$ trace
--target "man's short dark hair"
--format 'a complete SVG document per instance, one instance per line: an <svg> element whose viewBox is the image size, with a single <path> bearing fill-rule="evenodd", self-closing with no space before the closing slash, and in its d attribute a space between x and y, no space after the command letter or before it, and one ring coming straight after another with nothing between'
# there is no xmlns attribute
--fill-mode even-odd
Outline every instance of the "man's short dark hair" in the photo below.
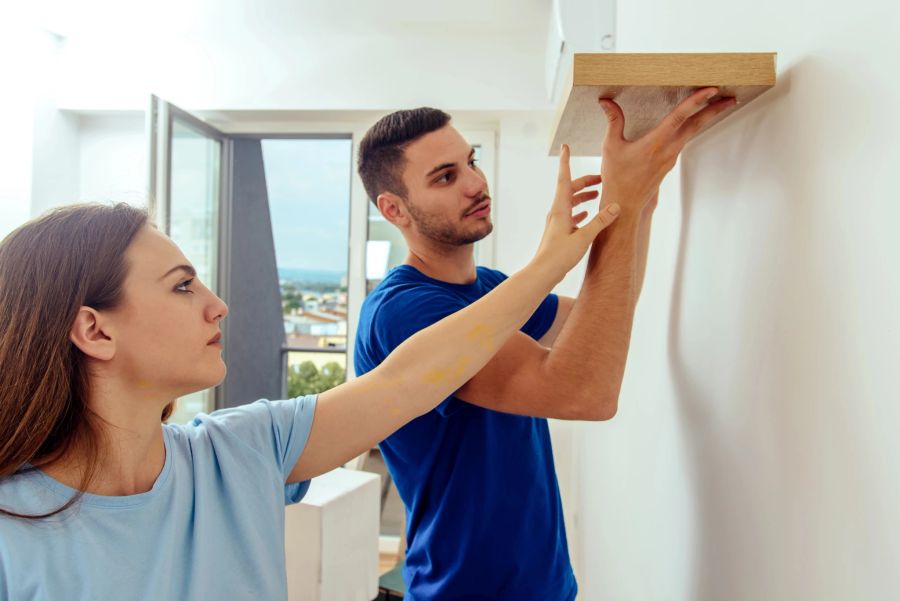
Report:
<svg viewBox="0 0 900 601"><path fill-rule="evenodd" d="M440 110L427 107L397 111L382 118L367 131L360 145L358 157L358 171L370 200L377 205L377 196L383 192L389 191L405 199L408 193L402 179L402 172L405 165L404 150L410 143L423 136L444 127L451 119L450 115Z"/></svg>

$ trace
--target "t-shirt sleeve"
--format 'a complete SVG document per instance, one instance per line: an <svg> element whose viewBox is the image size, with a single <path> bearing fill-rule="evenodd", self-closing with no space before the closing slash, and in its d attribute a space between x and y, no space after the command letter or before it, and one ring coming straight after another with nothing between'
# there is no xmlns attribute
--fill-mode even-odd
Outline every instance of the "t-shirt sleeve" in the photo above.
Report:
<svg viewBox="0 0 900 601"><path fill-rule="evenodd" d="M559 301L557 294L549 294L542 302L523 327L521 331L538 341L551 327L557 315Z"/></svg>
<svg viewBox="0 0 900 601"><path fill-rule="evenodd" d="M284 482L299 458L308 440L313 421L317 397L313 394L288 400L272 401L263 399L241 406L216 411L204 418L214 422L248 447L262 455L265 460L272 460ZM297 503L309 488L309 481L285 485L285 503ZM201 425L202 415L194 420L194 425Z"/></svg>

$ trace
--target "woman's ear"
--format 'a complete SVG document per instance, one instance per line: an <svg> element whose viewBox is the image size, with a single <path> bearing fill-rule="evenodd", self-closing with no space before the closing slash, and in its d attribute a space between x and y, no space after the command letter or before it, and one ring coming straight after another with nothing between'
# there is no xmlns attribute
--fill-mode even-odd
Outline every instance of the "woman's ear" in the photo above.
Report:
<svg viewBox="0 0 900 601"><path fill-rule="evenodd" d="M107 361L113 358L115 354L115 344L111 337L104 330L105 323L102 315L93 308L82 306L76 316L70 331L69 338L83 353L95 359Z"/></svg>
<svg viewBox="0 0 900 601"><path fill-rule="evenodd" d="M398 227L402 227L408 224L408 215L400 197L390 192L385 192L378 195L376 202L379 210L386 220Z"/></svg>

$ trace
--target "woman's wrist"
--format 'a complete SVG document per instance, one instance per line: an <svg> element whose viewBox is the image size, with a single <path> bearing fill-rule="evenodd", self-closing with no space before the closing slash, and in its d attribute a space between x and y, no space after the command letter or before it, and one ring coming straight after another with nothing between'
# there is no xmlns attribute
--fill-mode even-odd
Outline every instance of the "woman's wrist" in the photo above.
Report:
<svg viewBox="0 0 900 601"><path fill-rule="evenodd" d="M561 260L553 258L552 253L546 252L538 252L520 272L527 276L529 281L539 283L542 289L546 289L548 292L563 280L568 270Z"/></svg>

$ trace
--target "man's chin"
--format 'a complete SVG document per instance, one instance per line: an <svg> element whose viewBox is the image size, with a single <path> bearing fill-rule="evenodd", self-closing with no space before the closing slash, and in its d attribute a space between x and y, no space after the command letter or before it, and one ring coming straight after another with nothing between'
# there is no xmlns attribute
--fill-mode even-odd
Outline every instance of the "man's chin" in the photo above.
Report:
<svg viewBox="0 0 900 601"><path fill-rule="evenodd" d="M467 240L466 244L472 244L478 242L482 240L492 233L493 225L491 221L488 218L486 222L478 231L473 233Z"/></svg>

